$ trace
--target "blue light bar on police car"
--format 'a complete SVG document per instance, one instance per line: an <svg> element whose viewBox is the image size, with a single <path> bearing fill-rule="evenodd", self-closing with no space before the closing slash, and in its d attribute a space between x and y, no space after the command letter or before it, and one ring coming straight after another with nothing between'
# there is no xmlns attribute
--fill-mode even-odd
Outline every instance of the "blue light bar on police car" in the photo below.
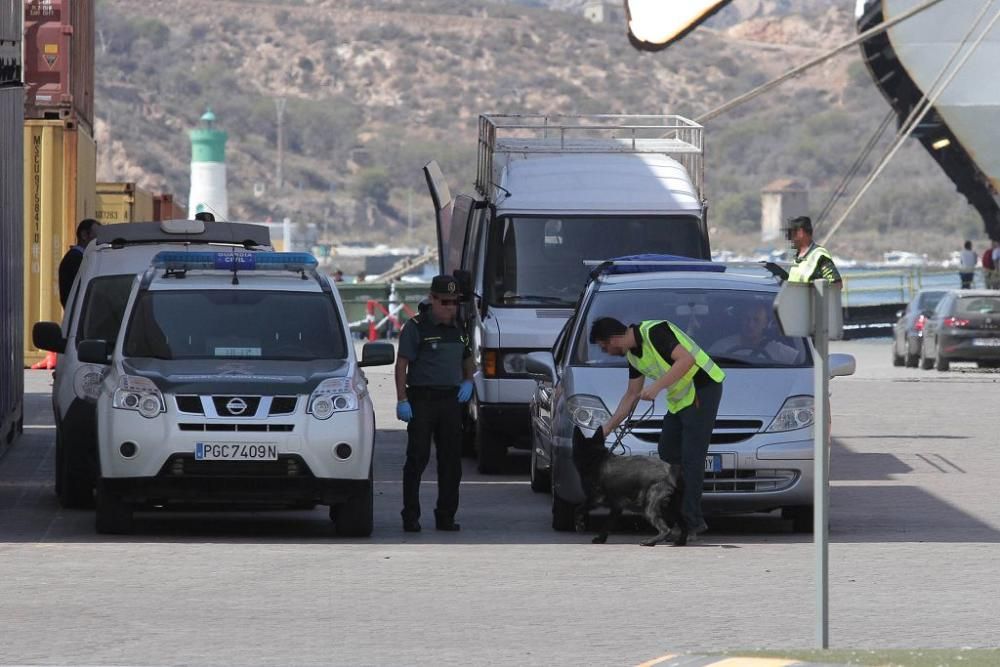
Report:
<svg viewBox="0 0 1000 667"><path fill-rule="evenodd" d="M310 253L286 252L250 252L244 251L194 252L167 251L158 253L153 259L152 264L156 268L174 271L201 270L250 271L255 270L274 270L301 271L312 270L317 267L317 260Z"/></svg>

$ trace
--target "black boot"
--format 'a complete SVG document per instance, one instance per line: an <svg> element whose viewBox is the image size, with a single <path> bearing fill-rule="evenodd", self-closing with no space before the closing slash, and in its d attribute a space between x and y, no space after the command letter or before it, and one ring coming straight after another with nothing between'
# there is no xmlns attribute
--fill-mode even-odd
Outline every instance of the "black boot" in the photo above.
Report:
<svg viewBox="0 0 1000 667"><path fill-rule="evenodd" d="M419 521L416 517L408 516L404 513L402 514L403 524L403 530L406 532L421 532L421 525Z"/></svg>
<svg viewBox="0 0 1000 667"><path fill-rule="evenodd" d="M436 524L436 529L440 531L460 531L460 524L456 523L453 517L445 517L435 512Z"/></svg>

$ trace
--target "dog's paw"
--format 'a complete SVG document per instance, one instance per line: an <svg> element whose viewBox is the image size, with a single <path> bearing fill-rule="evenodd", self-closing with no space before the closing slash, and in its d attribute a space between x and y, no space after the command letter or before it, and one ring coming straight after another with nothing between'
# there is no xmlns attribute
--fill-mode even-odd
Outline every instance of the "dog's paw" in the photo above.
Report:
<svg viewBox="0 0 1000 667"><path fill-rule="evenodd" d="M608 536L606 535L596 535L592 540L592 544L604 544L607 542Z"/></svg>
<svg viewBox="0 0 1000 667"><path fill-rule="evenodd" d="M672 546L679 547L686 546L688 542L688 533L682 533L673 538Z"/></svg>
<svg viewBox="0 0 1000 667"><path fill-rule="evenodd" d="M640 546L651 547L655 546L657 543L655 539L649 539L651 540L647 540L640 542Z"/></svg>

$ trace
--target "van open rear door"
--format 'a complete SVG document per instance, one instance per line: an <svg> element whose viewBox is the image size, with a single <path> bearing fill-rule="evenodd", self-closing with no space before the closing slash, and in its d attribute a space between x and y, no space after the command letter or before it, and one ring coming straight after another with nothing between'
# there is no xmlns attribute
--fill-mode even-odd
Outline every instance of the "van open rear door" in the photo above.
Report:
<svg viewBox="0 0 1000 667"><path fill-rule="evenodd" d="M460 195L453 198L442 172L437 162L432 160L423 168L434 207L436 218L440 273L452 275L455 270L461 268L463 248L470 219L475 206L475 200L467 195Z"/></svg>

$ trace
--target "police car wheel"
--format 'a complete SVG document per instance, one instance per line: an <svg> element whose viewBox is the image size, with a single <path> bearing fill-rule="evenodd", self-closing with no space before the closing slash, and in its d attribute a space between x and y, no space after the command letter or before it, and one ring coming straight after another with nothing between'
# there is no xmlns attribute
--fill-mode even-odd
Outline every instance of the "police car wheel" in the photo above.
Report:
<svg viewBox="0 0 1000 667"><path fill-rule="evenodd" d="M91 474L91 465L81 450L83 443L68 441L61 435L61 431L57 428L56 439L56 458L55 483L57 496L61 506L66 509L87 509L94 506L94 486Z"/></svg>
<svg viewBox="0 0 1000 667"><path fill-rule="evenodd" d="M344 537L368 537L372 534L374 521L373 512L373 485L371 468L364 490L352 496L345 502L330 508L331 519L335 522L335 530L338 535Z"/></svg>
<svg viewBox="0 0 1000 667"><path fill-rule="evenodd" d="M96 507L96 529L99 534L127 534L132 532L133 526L133 512L131 507L119 496L110 491L100 483L98 487Z"/></svg>

